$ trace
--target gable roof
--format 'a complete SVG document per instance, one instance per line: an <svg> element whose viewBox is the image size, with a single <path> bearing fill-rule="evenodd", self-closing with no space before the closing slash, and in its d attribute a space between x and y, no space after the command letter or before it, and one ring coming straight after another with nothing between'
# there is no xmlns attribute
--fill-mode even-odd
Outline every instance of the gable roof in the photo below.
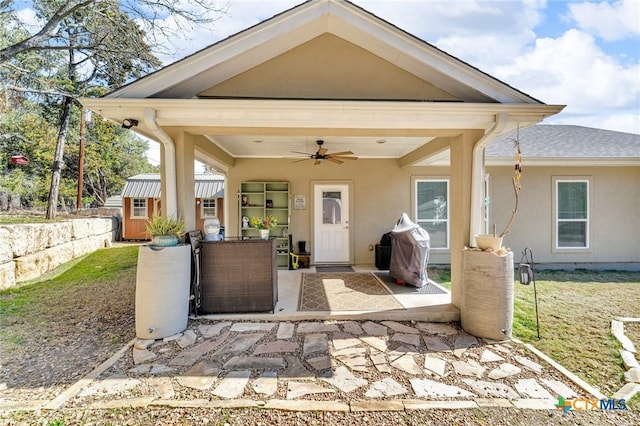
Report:
<svg viewBox="0 0 640 426"><path fill-rule="evenodd" d="M161 194L161 179L159 174L140 174L128 178L123 189L122 198L160 198ZM218 175L204 174L196 174L194 178L195 180L195 198L220 198L224 197L224 178Z"/></svg>
<svg viewBox="0 0 640 426"><path fill-rule="evenodd" d="M519 131L519 138L523 160L533 165L567 164L567 159L571 159L570 165L575 166L589 164L612 165L633 165L640 166L640 135L573 125L536 125ZM513 164L514 142L517 133L511 133L500 137L488 144L485 151L489 164Z"/></svg>
<svg viewBox="0 0 640 426"><path fill-rule="evenodd" d="M481 71L346 0L309 0L220 41L121 88L107 95L107 98L175 98L186 99L198 97L200 93L237 75L248 71L313 40L325 34L331 34L443 90L463 102L498 103L518 103L541 104L538 100Z"/></svg>

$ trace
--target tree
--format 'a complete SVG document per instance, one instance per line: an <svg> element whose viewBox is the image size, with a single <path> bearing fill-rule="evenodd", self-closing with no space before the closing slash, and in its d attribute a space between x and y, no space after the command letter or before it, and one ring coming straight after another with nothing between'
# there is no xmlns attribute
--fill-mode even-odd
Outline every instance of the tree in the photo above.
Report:
<svg viewBox="0 0 640 426"><path fill-rule="evenodd" d="M108 121L98 118L92 119L87 126L87 141L85 155L85 193L87 198L95 204L102 205L110 195L119 194L123 189L126 178L132 175L143 173L157 172L157 168L147 162L145 154L148 147L146 142L134 136L134 134Z"/></svg>
<svg viewBox="0 0 640 426"><path fill-rule="evenodd" d="M64 151L76 97L93 94L96 87L112 89L148 73L160 65L153 52L165 49L159 41L165 36L186 31L190 25L214 22L224 10L207 0L195 0L179 3L168 0L153 1L145 0L116 2L112 0L99 0L35 1L33 5L38 17L43 23L40 29L32 34L25 33L16 17L13 0L0 0L0 21L19 31L22 37L6 38L0 45L0 66L5 69L23 69L24 58L35 53L39 55L49 55L57 60L48 62L58 64L58 72L53 80L45 79L37 78L38 84L29 81L26 87L8 85L3 89L15 92L23 91L42 96L58 96L59 124L48 199L47 218L56 217L60 183L64 161ZM173 20L174 24L166 27L158 24L157 17ZM64 67L59 61L64 57Z"/></svg>

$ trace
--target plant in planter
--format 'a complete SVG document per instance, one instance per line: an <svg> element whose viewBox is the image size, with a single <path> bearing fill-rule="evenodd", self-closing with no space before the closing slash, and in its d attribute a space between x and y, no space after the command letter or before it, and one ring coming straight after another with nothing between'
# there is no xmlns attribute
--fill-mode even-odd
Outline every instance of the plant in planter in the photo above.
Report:
<svg viewBox="0 0 640 426"><path fill-rule="evenodd" d="M146 222L146 232L152 239L152 245L165 247L170 246L176 246L181 238L184 236L186 226L184 221L180 217L173 216L166 218L155 214L152 219Z"/></svg>
<svg viewBox="0 0 640 426"><path fill-rule="evenodd" d="M499 234L496 233L496 226L494 223L493 234L487 235L476 235L476 243L479 249L488 249L496 251L502 248L502 240L508 233L517 213L519 205L519 193L521 189L521 182L520 184L522 170L521 165L522 158L519 140L519 129L518 127L516 139L513 139L514 145L514 159L515 163L514 168L514 175L512 178L512 183L515 195L514 200L514 206L509 219L503 231Z"/></svg>
<svg viewBox="0 0 640 426"><path fill-rule="evenodd" d="M255 216L250 218L250 225L254 228L259 230L262 239L268 239L269 235L269 231L277 225L278 221L275 216L271 216L259 217Z"/></svg>

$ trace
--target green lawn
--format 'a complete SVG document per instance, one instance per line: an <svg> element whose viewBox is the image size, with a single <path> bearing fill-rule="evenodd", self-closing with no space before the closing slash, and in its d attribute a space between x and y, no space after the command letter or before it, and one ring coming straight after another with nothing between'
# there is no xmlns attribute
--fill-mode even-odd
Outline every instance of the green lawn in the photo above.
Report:
<svg viewBox="0 0 640 426"><path fill-rule="evenodd" d="M39 223L48 223L53 222L64 221L70 219L65 215L59 215L56 219L50 220L45 218L44 213L40 214L33 214L29 215L25 214L0 213L0 225L30 224Z"/></svg>
<svg viewBox="0 0 640 426"><path fill-rule="evenodd" d="M535 270L541 339L537 339L537 333L533 284L526 286L515 282L515 296L513 336L536 347L592 385L598 388L604 395L609 396L616 392L624 383L623 375L625 371L619 352L621 346L610 333L611 321L615 316L640 318L640 272L602 271L555 271ZM429 269L429 278L450 289L450 275L447 269ZM640 323L625 323L625 332L640 350ZM632 409L640 409L640 397L636 396L631 402Z"/></svg>
<svg viewBox="0 0 640 426"><path fill-rule="evenodd" d="M514 336L533 345L588 382L600 389L608 397L618 390L624 383L623 375L625 371L619 352L620 345L610 332L611 322L616 316L640 318L640 272L600 271L577 270L572 272L560 271L537 271L536 280L541 339L537 340L535 316L533 285L525 286L516 283L514 317ZM636 346L640 345L634 326L626 324L630 339L634 337ZM640 408L640 398L636 397L632 402L635 409Z"/></svg>

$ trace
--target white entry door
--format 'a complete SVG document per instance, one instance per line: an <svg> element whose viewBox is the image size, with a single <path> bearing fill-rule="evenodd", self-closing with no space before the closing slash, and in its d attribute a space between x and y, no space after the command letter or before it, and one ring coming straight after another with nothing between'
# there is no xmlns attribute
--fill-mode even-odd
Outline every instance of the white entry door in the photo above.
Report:
<svg viewBox="0 0 640 426"><path fill-rule="evenodd" d="M314 188L314 255L315 263L346 263L350 262L349 231L349 187L345 184L316 184Z"/></svg>

